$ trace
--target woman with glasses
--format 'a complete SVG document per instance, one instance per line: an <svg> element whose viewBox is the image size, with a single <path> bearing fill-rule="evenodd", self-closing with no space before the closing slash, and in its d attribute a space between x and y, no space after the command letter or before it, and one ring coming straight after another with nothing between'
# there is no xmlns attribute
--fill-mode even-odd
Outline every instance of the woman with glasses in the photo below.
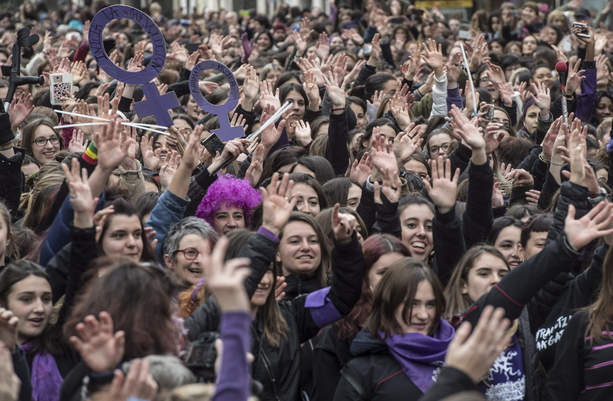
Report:
<svg viewBox="0 0 613 401"><path fill-rule="evenodd" d="M438 156L442 156L446 158L449 153L452 138L449 132L445 129L439 129L431 132L426 140L425 148L429 159L437 158Z"/></svg>
<svg viewBox="0 0 613 401"><path fill-rule="evenodd" d="M22 133L21 146L26 150L26 154L33 157L38 165L41 166L54 159L56 155L64 146L63 140L57 131L53 128L53 124L48 118L41 118L32 121L25 126Z"/></svg>

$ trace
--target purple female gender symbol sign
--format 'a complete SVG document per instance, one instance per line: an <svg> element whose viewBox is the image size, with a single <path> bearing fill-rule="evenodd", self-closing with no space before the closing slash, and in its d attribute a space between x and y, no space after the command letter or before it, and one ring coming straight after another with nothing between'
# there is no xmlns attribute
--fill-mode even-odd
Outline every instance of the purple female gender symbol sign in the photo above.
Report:
<svg viewBox="0 0 613 401"><path fill-rule="evenodd" d="M160 30L153 20L142 11L132 7L121 5L113 5L100 10L93 18L90 25L89 38L91 52L97 63L108 75L126 84L143 85L142 89L148 99L133 105L137 115L141 118L152 115L156 116L158 124L172 126L173 122L167 111L180 105L175 93L170 92L161 97L155 84L151 82L160 72L164 67L166 59L166 43ZM149 36L153 45L153 57L143 71L137 72L129 72L115 65L109 58L103 46L102 33L106 25L111 21L120 18L129 19L139 24Z"/></svg>
<svg viewBox="0 0 613 401"><path fill-rule="evenodd" d="M195 102L205 111L217 115L219 121L220 129L210 131L217 135L223 142L244 136L244 131L242 126L231 127L228 115L235 108L238 103L239 97L239 87L233 72L223 64L212 60L206 60L199 63L192 69L189 79L189 86L191 94ZM212 105L205 99L199 87L199 79L202 72L209 69L214 69L224 74L230 86L230 90L229 97L225 103L221 105Z"/></svg>

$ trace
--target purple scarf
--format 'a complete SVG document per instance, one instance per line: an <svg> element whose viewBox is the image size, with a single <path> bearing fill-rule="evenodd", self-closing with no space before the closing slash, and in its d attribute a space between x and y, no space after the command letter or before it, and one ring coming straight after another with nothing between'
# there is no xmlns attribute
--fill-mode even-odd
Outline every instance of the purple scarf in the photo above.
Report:
<svg viewBox="0 0 613 401"><path fill-rule="evenodd" d="M60 401L60 390L64 380L59 371L54 356L45 351L35 353L33 360L31 371L32 397L33 401ZM21 345L22 349L27 353L31 352L37 344L37 340L33 340Z"/></svg>
<svg viewBox="0 0 613 401"><path fill-rule="evenodd" d="M392 354L401 366L404 372L419 389L425 393L434 383L438 374L438 370L444 365L444 361L448 347L455 334L454 328L447 322L441 319L437 330L432 337L420 333L396 334L384 339L384 333L380 332L380 335L388 346Z"/></svg>

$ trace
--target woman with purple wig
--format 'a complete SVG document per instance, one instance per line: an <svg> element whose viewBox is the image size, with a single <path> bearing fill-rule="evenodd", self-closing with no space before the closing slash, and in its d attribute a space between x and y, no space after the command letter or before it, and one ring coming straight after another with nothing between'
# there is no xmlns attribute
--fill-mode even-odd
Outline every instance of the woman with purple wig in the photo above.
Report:
<svg viewBox="0 0 613 401"><path fill-rule="evenodd" d="M196 217L202 218L210 224L220 236L226 234L231 230L248 227L250 222L251 212L261 201L261 196L260 192L252 188L250 184L247 180L237 178L231 175L226 175L217 179L209 188L205 196L199 206L196 213Z"/></svg>

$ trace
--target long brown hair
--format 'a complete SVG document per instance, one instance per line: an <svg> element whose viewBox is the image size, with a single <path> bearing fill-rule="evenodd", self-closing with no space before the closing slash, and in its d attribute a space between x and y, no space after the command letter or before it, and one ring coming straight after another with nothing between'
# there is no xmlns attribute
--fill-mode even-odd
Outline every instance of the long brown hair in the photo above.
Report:
<svg viewBox="0 0 613 401"><path fill-rule="evenodd" d="M177 354L180 336L180 332L172 317L172 297L174 290L172 279L164 270L153 264L138 264L124 258L119 261L108 273L91 281L86 289L78 298L64 327L64 334L67 339L76 333L76 325L89 315L98 316L100 312L105 311L109 313L113 321L114 331L122 330L125 334L125 350L124 361L152 354Z"/></svg>
<svg viewBox="0 0 613 401"><path fill-rule="evenodd" d="M383 332L385 337L401 333L401 327L394 314L399 306L403 305L402 316L406 323L406 316L412 312L412 304L419 285L423 281L427 281L431 284L435 297L435 314L432 326L428 334L432 335L438 328L441 317L444 313L446 304L442 288L439 280L432 269L427 266L423 261L410 257L406 257L395 262L385 273L375 289L372 310L367 323L370 332L373 337L379 337L379 331Z"/></svg>
<svg viewBox="0 0 613 401"><path fill-rule="evenodd" d="M369 272L377 261L384 255L397 252L409 258L410 254L405 245L397 238L389 234L376 234L367 238L362 247L364 259L364 274L361 297L348 315L335 323L338 328L338 335L340 339L345 339L358 332L365 324L372 307L373 293L369 280Z"/></svg>
<svg viewBox="0 0 613 401"><path fill-rule="evenodd" d="M311 226L314 230L317 236L321 252L321 262L315 274L322 288L329 285L331 274L331 247L328 246L329 242L322 229L315 219L309 215L299 212L292 212L288 220L279 236L280 241L279 248L280 248L284 233L285 227L292 222L303 222ZM282 274L281 263L275 261L275 271Z"/></svg>
<svg viewBox="0 0 613 401"><path fill-rule="evenodd" d="M596 301L587 308L589 318L589 322L586 331L586 336L590 337L590 342L595 343L603 340L604 335L602 331L605 331L613 317L613 247L609 247L603 265L602 279L601 284ZM609 333L607 337L612 337Z"/></svg>
<svg viewBox="0 0 613 401"><path fill-rule="evenodd" d="M501 253L494 247L490 245L477 245L468 250L462 257L454 269L444 292L447 305L444 318L449 321L455 315L463 312L475 302L469 298L469 294L462 294L462 285L467 282L469 273L478 258L483 254L488 253L502 260L507 266L509 270L507 261Z"/></svg>
<svg viewBox="0 0 613 401"><path fill-rule="evenodd" d="M269 344L274 347L279 347L282 339L286 339L289 328L286 321L280 311L277 304L275 290L275 284L279 271L273 268L273 287L269 293L264 305L258 308L257 313L257 319L262 321L264 326L263 333L264 337ZM245 229L233 230L227 235L230 242L226 254L226 260L238 257L241 249L245 246L247 242L255 233Z"/></svg>

